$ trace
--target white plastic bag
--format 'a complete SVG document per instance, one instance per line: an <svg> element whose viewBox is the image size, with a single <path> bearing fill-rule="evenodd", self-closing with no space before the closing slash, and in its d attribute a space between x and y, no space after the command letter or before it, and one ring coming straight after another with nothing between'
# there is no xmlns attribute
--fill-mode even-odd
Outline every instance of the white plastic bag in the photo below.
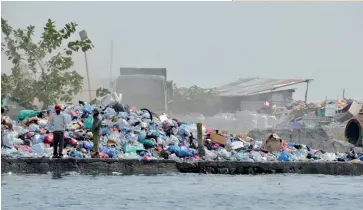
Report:
<svg viewBox="0 0 363 210"><path fill-rule="evenodd" d="M15 144L15 142L16 136L14 132L8 132L10 133L5 133L7 134L3 135L3 137L2 141L5 146L9 147L13 147Z"/></svg>
<svg viewBox="0 0 363 210"><path fill-rule="evenodd" d="M45 151L45 147L43 143L38 143L40 144L35 144L31 147L32 151L32 153L41 154L43 154Z"/></svg>
<svg viewBox="0 0 363 210"><path fill-rule="evenodd" d="M108 94L101 99L100 105L104 107L105 107L114 102L116 102L121 103L122 99L122 94L117 94L116 92L112 92L114 93Z"/></svg>
<svg viewBox="0 0 363 210"><path fill-rule="evenodd" d="M173 135L171 135L166 141L167 145L178 145L179 143L179 139Z"/></svg>
<svg viewBox="0 0 363 210"><path fill-rule="evenodd" d="M31 140L32 140L33 145L38 144L43 142L43 140L40 135L37 134L33 136Z"/></svg>
<svg viewBox="0 0 363 210"><path fill-rule="evenodd" d="M39 132L40 129L38 125L36 124L30 124L28 128L30 130L28 131L35 132Z"/></svg>
<svg viewBox="0 0 363 210"><path fill-rule="evenodd" d="M22 135L26 133L28 131L20 126L15 126L14 125L13 130L19 134L17 135Z"/></svg>

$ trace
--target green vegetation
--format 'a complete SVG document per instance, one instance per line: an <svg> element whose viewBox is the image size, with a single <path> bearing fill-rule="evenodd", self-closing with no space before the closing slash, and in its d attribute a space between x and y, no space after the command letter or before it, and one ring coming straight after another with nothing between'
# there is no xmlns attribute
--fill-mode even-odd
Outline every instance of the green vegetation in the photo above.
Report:
<svg viewBox="0 0 363 210"><path fill-rule="evenodd" d="M34 42L34 35L35 27L30 25L24 29L13 29L4 18L1 18L1 25L3 38L1 51L12 61L13 67L10 75L2 74L1 79L2 90L1 97L9 96L9 100L17 102L20 105L27 108L31 108L34 97L38 98L40 102L43 102L43 108L60 101L67 102L72 100L74 96L81 91L83 82L83 77L76 71L72 69L74 63L72 58L72 54L81 50L84 52L90 50L94 47L90 39L70 41L69 40L76 32L77 24L73 22L66 24L63 28L57 29L53 20L49 19L45 25L39 42Z"/></svg>

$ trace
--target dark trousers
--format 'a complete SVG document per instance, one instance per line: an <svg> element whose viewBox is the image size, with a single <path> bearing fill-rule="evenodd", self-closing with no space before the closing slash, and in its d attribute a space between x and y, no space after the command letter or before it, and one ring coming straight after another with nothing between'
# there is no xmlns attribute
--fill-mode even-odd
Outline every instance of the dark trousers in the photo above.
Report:
<svg viewBox="0 0 363 210"><path fill-rule="evenodd" d="M54 137L53 148L53 155L64 155L62 154L64 147L64 132L62 131L54 131L53 133ZM59 146L59 153L57 153L57 150Z"/></svg>

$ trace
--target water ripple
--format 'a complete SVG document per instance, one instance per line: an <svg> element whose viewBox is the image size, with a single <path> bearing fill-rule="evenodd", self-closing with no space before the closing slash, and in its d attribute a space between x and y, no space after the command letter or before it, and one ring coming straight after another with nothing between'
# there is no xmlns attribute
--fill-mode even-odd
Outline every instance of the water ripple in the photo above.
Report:
<svg viewBox="0 0 363 210"><path fill-rule="evenodd" d="M104 209L215 209L248 209L255 210L266 209L275 210L287 209L302 210L311 209L318 210L322 209L335 210L341 209L354 210L361 208L360 201L363 190L363 177L334 176L318 175L298 175L294 174L278 175L263 175L257 176L243 175L239 176L223 175L183 174L170 174L155 176L89 176L72 173L57 174L58 178L54 180L54 174L40 175L2 175L2 209L14 210L27 208L28 209Z"/></svg>

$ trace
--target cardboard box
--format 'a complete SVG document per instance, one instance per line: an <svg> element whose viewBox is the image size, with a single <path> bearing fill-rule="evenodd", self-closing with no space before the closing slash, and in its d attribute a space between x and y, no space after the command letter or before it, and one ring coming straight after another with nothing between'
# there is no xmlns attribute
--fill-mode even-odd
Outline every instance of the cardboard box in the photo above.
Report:
<svg viewBox="0 0 363 210"><path fill-rule="evenodd" d="M226 137L223 136L223 135L215 133L211 133L213 134L210 134L210 138L213 143L217 143L219 144L226 145Z"/></svg>

